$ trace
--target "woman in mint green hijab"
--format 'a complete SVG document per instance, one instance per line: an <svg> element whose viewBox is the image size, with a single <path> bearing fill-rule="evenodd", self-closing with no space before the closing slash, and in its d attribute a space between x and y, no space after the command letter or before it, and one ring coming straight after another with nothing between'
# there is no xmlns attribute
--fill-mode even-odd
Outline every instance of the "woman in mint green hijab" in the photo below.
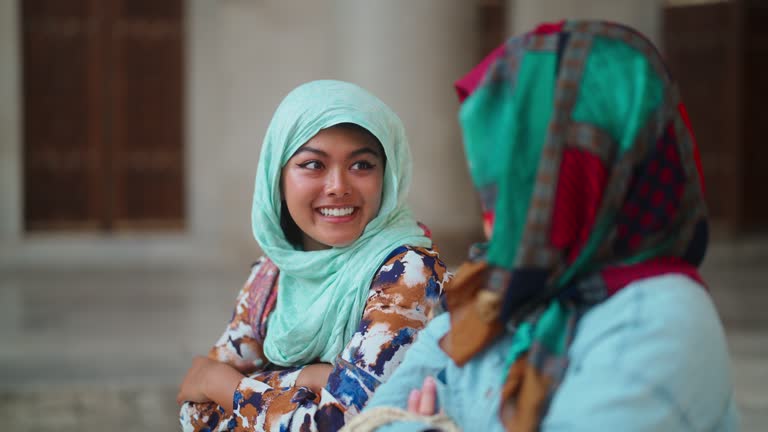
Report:
<svg viewBox="0 0 768 432"><path fill-rule="evenodd" d="M418 330L425 326L439 300L446 272L423 228L415 221L405 203L411 176L411 158L402 122L383 102L356 85L338 81L314 81L295 88L280 104L267 131L257 170L252 212L253 233L266 256L256 264L238 299L232 320L207 357L196 358L181 387L177 400L182 403L181 422L185 430L274 430L301 425L309 430L335 430L364 406L372 392L397 367Z"/></svg>

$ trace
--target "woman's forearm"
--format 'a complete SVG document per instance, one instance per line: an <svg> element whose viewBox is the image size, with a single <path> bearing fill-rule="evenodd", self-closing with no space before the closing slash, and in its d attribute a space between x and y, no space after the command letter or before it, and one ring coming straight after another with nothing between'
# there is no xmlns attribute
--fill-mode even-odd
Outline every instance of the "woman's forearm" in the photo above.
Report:
<svg viewBox="0 0 768 432"><path fill-rule="evenodd" d="M244 375L233 367L225 363L212 361L208 364L204 375L203 388L203 392L207 398L216 403L223 408L230 414L233 409L233 404L234 394L244 376ZM305 366L300 373L295 384L298 387L306 387L318 394L328 381L328 377L334 366L324 363L318 363Z"/></svg>
<svg viewBox="0 0 768 432"><path fill-rule="evenodd" d="M204 391L205 395L211 400L215 402L223 408L230 414L233 409L233 404L234 394L240 382L245 376L228 364L218 362L211 365L209 371L205 374Z"/></svg>
<svg viewBox="0 0 768 432"><path fill-rule="evenodd" d="M333 365L326 363L315 363L304 367L297 378L295 385L298 387L306 387L310 389L316 394L320 394L321 390L326 386L329 376L333 370Z"/></svg>

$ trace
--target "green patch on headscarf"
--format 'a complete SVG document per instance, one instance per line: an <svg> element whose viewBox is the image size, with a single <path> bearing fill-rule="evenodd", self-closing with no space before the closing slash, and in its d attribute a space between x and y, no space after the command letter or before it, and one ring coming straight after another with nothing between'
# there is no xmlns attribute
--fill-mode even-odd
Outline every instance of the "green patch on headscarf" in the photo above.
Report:
<svg viewBox="0 0 768 432"><path fill-rule="evenodd" d="M506 222L494 227L493 238L488 251L488 262L509 269L513 263L524 228L549 123L553 110L557 59L555 53L529 52L522 60L514 88L507 81L491 82L479 88L463 102L459 115L470 172L478 190L489 184L497 184L497 196L504 197L495 202L495 218Z"/></svg>
<svg viewBox="0 0 768 432"><path fill-rule="evenodd" d="M644 54L621 41L595 36L590 53L587 59L577 101L572 114L573 121L595 125L610 135L619 145L618 157L631 147L638 133L646 124L650 115L663 103L664 85Z"/></svg>

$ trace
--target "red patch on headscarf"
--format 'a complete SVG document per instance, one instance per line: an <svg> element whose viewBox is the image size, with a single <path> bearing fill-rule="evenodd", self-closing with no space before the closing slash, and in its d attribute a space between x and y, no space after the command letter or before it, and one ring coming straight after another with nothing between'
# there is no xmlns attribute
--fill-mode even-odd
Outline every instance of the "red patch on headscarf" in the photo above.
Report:
<svg viewBox="0 0 768 432"><path fill-rule="evenodd" d="M560 20L562 21L551 23L543 23L537 26L533 31L534 34L543 35L557 33L561 32L564 26L566 20Z"/></svg>
<svg viewBox="0 0 768 432"><path fill-rule="evenodd" d="M673 273L686 275L693 280L706 287L706 285L699 274L696 267L686 262L682 259L678 257L663 257L653 259L640 263L632 265L611 267L604 268L601 272L609 295L612 295L630 283L640 279Z"/></svg>
<svg viewBox="0 0 768 432"><path fill-rule="evenodd" d="M706 195L704 176L699 148L695 137L687 111L684 104L681 101L678 105L678 110L687 129L691 137L693 144L693 155L696 167L699 177L702 195Z"/></svg>
<svg viewBox="0 0 768 432"><path fill-rule="evenodd" d="M505 44L502 44L497 47L467 74L455 82L454 86L461 103L476 90L484 77L487 70L495 60L503 54L505 46Z"/></svg>
<svg viewBox="0 0 768 432"><path fill-rule="evenodd" d="M598 157L593 154L577 149L568 148L564 151L556 191L550 237L550 241L554 247L566 251L569 263L574 261L585 244L593 227L607 181L607 172L605 166Z"/></svg>

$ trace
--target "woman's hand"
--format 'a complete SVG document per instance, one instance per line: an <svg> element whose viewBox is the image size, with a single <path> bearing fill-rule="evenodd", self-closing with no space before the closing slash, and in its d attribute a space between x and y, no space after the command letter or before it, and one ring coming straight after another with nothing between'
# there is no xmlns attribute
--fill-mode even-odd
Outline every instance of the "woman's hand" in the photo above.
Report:
<svg viewBox="0 0 768 432"><path fill-rule="evenodd" d="M308 388L318 395L322 392L321 391L327 384L330 373L333 371L333 365L326 363L314 363L304 367L297 378L295 385L298 387L302 386Z"/></svg>
<svg viewBox="0 0 768 432"><path fill-rule="evenodd" d="M211 359L204 356L195 356L192 365L183 379L177 398L177 403L181 405L186 401L201 403L214 401L230 413L232 409L234 392L244 376L231 366Z"/></svg>
<svg viewBox="0 0 768 432"><path fill-rule="evenodd" d="M407 406L407 410L412 413L426 416L430 416L436 414L436 384L433 377L427 376L423 382L422 389L413 389L409 395Z"/></svg>

